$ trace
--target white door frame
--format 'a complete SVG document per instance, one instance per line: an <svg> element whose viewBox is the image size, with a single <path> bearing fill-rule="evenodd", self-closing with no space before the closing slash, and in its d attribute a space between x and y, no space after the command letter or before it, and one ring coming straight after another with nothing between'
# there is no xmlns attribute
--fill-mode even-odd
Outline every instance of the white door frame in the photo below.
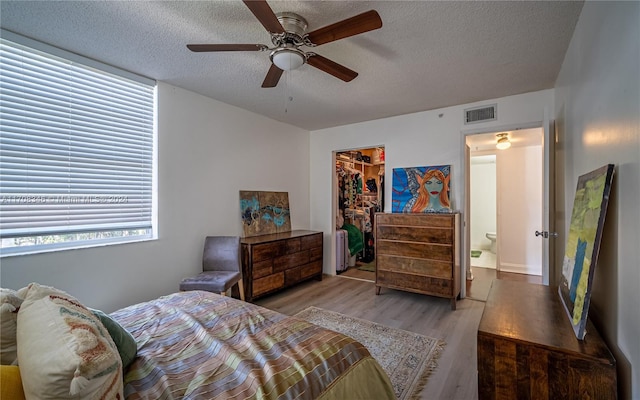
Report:
<svg viewBox="0 0 640 400"><path fill-rule="evenodd" d="M550 112L547 106L544 108L543 131L543 205L543 222L542 231L546 233L542 239L543 252L542 256L543 264L542 284L549 285L554 278L550 276L556 276L555 263L555 240L558 236L555 227L555 128L555 123L550 117Z"/></svg>
<svg viewBox="0 0 640 400"><path fill-rule="evenodd" d="M463 279L461 297L466 297L466 278L472 278L470 264L470 226L469 215L470 209L469 186L469 177L470 159L466 142L467 136L480 134L536 128L543 128L543 200L543 225L540 229L552 232L553 216L550 211L553 201L552 181L553 173L553 146L549 144L550 136L553 131L550 127L554 123L548 119L548 113L545 108L543 120L534 122L487 127L465 130L461 131L461 148L464 174L463 199L465 212L462 219L463 238L462 251L462 258L463 262L461 278ZM549 263L552 256L546 239L541 239L545 241L542 252L542 278L543 284L548 285L549 281Z"/></svg>

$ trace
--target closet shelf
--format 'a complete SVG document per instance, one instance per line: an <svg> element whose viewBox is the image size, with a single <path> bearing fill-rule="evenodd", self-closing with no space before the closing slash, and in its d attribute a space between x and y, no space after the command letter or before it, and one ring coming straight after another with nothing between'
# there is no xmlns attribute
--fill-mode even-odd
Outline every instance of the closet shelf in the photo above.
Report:
<svg viewBox="0 0 640 400"><path fill-rule="evenodd" d="M339 162L344 163L361 165L366 166L374 166L374 164L369 163L362 161L352 160L348 160L344 159L336 158L336 161Z"/></svg>

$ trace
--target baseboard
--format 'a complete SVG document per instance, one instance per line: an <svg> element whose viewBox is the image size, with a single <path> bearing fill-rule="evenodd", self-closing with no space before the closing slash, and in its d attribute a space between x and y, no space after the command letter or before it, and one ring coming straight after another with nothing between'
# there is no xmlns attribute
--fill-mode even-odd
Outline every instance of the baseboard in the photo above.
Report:
<svg viewBox="0 0 640 400"><path fill-rule="evenodd" d="M503 272L517 273L521 274L534 275L540 275L540 266L530 266L522 264L508 263L500 262L500 271Z"/></svg>

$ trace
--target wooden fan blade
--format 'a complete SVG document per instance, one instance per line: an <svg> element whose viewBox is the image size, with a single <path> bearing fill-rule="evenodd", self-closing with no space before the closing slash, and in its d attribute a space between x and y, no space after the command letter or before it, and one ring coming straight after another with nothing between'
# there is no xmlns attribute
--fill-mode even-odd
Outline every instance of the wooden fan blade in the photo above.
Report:
<svg viewBox="0 0 640 400"><path fill-rule="evenodd" d="M262 84L263 89L264 88L268 88L277 86L278 82L283 72L284 71L279 68L276 65L272 64Z"/></svg>
<svg viewBox="0 0 640 400"><path fill-rule="evenodd" d="M311 42L317 45L323 44L377 29L382 28L382 21L378 13L374 10L369 11L316 30L312 32L308 33L308 37Z"/></svg>
<svg viewBox="0 0 640 400"><path fill-rule="evenodd" d="M187 47L190 50L194 52L208 52L231 51L259 51L267 49L267 46L260 44L188 44Z"/></svg>
<svg viewBox="0 0 640 400"><path fill-rule="evenodd" d="M349 82L359 75L358 73L328 59L322 56L315 54L316 55L309 56L307 60L308 64L314 67L332 75L346 82Z"/></svg>
<svg viewBox="0 0 640 400"><path fill-rule="evenodd" d="M265 0L243 0L244 3L261 23L265 28L268 32L275 33L283 33L286 31L284 29L269 5Z"/></svg>

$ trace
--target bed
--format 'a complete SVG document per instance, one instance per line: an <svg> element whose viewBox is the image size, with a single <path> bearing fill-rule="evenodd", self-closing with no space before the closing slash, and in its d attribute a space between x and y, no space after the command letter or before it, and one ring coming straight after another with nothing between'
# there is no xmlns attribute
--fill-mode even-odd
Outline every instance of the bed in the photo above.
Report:
<svg viewBox="0 0 640 400"><path fill-rule="evenodd" d="M125 308L111 313L111 317L134 336L137 346L137 357L124 371L124 395L126 399L383 399L395 399L389 379L381 367L362 344L347 336L314 325L303 320L287 316L259 306L204 291L187 291L173 294Z"/></svg>

